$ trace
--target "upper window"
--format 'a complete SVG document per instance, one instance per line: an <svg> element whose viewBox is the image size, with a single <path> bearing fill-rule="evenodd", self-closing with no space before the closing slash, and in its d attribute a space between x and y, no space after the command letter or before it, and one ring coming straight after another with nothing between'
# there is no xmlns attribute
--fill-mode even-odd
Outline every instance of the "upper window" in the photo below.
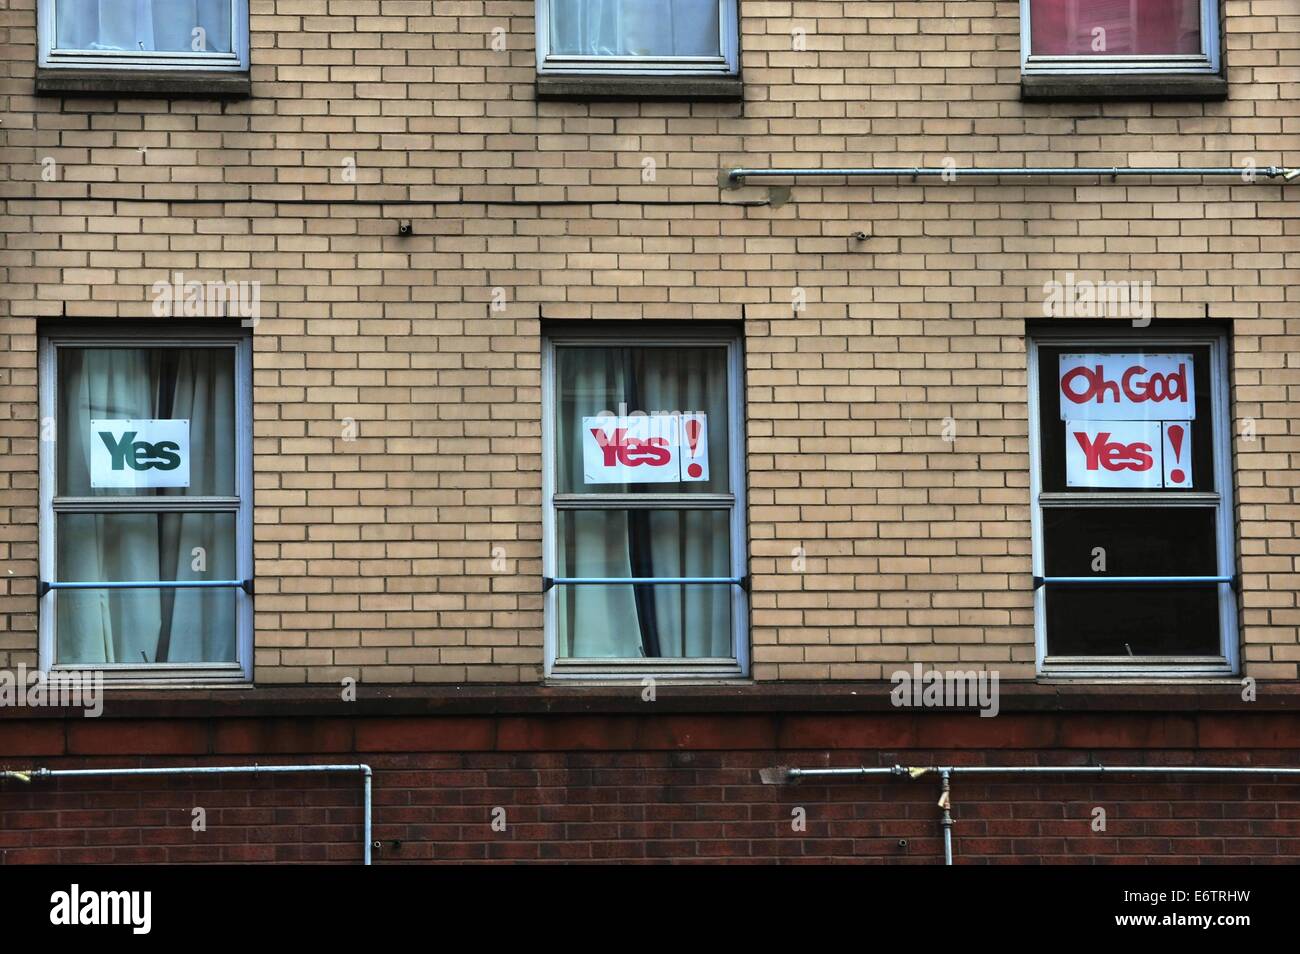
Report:
<svg viewBox="0 0 1300 954"><path fill-rule="evenodd" d="M672 335L568 334L551 336L546 351L544 560L548 675L647 676L653 674L735 676L745 670L747 624L738 341L733 337L684 332Z"/></svg>
<svg viewBox="0 0 1300 954"><path fill-rule="evenodd" d="M222 71L246 71L248 67L248 0L40 0L40 66L49 67L160 69L182 68Z"/></svg>
<svg viewBox="0 0 1300 954"><path fill-rule="evenodd" d="M1237 639L1228 406L1224 339L1214 334L1075 335L1046 331L1031 340L1031 402L1034 443L1033 481L1034 565L1040 670L1048 674L1079 675L1106 673L1191 675L1235 672Z"/></svg>
<svg viewBox="0 0 1300 954"><path fill-rule="evenodd" d="M1218 73L1219 59L1217 0L1021 0L1021 45L1024 73Z"/></svg>
<svg viewBox="0 0 1300 954"><path fill-rule="evenodd" d="M738 72L736 0L540 0L536 5L538 68L541 72L629 74L725 74Z"/></svg>
<svg viewBox="0 0 1300 954"><path fill-rule="evenodd" d="M43 668L102 669L125 676L245 678L250 677L252 561L248 338L235 336L80 335L58 331L42 339L41 543L41 640Z"/></svg>

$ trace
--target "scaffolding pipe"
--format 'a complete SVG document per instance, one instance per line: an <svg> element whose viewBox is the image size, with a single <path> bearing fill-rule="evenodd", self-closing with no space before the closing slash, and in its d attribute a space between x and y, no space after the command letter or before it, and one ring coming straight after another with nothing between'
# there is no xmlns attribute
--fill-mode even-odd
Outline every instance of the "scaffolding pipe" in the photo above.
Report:
<svg viewBox="0 0 1300 954"><path fill-rule="evenodd" d="M0 770L0 779L11 778L27 783L39 779L123 776L217 775L222 774L281 774L360 773L363 779L363 865L372 865L372 769L366 763L350 764L204 766L83 769L59 769L39 768L27 770Z"/></svg>
<svg viewBox="0 0 1300 954"><path fill-rule="evenodd" d="M1300 177L1300 169L1276 166L1260 167L1079 167L942 167L833 168L733 168L722 173L721 184L724 188L735 188L752 179L789 178L886 178L909 177L915 180L922 177L939 177L949 181L956 178L1017 176L1034 177L1061 176L1108 176L1115 179L1121 176L1237 177L1249 185L1261 177L1269 179L1282 178L1286 183Z"/></svg>
<svg viewBox="0 0 1300 954"><path fill-rule="evenodd" d="M941 783L941 794L938 804L941 809L945 865L953 865L952 829L954 822L951 811L951 778L958 773L970 775L1120 774L1133 775L1245 775L1300 776L1300 767L1212 766L1112 766L1099 765L1079 766L1046 765L1028 766L905 766L896 764L890 767L860 767L809 769L781 766L760 771L760 777L765 784L775 784L807 778L862 776L903 776L915 779L931 773L938 773Z"/></svg>

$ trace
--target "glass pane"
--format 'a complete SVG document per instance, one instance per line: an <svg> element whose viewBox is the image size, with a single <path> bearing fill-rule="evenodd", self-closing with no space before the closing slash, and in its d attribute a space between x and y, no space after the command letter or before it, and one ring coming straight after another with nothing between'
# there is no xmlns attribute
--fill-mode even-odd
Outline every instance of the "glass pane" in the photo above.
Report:
<svg viewBox="0 0 1300 954"><path fill-rule="evenodd" d="M1128 349L1100 346L1094 349L1075 346L1040 346L1038 354L1041 484L1043 492L1080 491L1107 493L1141 490L1215 491L1214 453L1217 436L1214 429L1209 346L1146 346ZM1176 399L1185 387L1187 401ZM1066 387L1074 398L1063 395Z"/></svg>
<svg viewBox="0 0 1300 954"><path fill-rule="evenodd" d="M558 55L659 57L672 56L720 56L719 2L713 0L550 0L551 52Z"/></svg>
<svg viewBox="0 0 1300 954"><path fill-rule="evenodd" d="M1042 512L1047 576L1206 576L1218 574L1215 514L1214 508L1167 507L1153 508L1106 507L1070 508L1045 507Z"/></svg>
<svg viewBox="0 0 1300 954"><path fill-rule="evenodd" d="M676 658L732 657L731 584L556 584L559 657ZM730 577L730 512L725 510L562 510L557 512L558 577Z"/></svg>
<svg viewBox="0 0 1300 954"><path fill-rule="evenodd" d="M1049 585L1046 590L1047 631L1049 655L1217 655L1222 651L1219 639L1219 587L1213 584L1158 587L1125 584L1110 586L1088 584L1083 586ZM1214 508L1050 508L1042 510L1047 576L1212 576L1218 573Z"/></svg>
<svg viewBox="0 0 1300 954"><path fill-rule="evenodd" d="M56 48L63 50L87 50L141 54L149 52L228 53L232 51L232 0L56 0Z"/></svg>
<svg viewBox="0 0 1300 954"><path fill-rule="evenodd" d="M235 496L235 445L234 348L58 348L57 494L61 496ZM176 486L183 476L189 486Z"/></svg>
<svg viewBox="0 0 1300 954"><path fill-rule="evenodd" d="M56 590L57 654L61 664L135 664L173 662L235 662L237 591L233 588L155 588ZM203 580L233 580L237 578L235 517L234 513L138 513L82 514L57 514L57 579L61 582L101 582Z"/></svg>
<svg viewBox="0 0 1300 954"><path fill-rule="evenodd" d="M563 346L556 349L557 493L624 493L629 492L722 493L730 491L728 445L730 438L726 348L720 347L590 347Z"/></svg>
<svg viewBox="0 0 1300 954"><path fill-rule="evenodd" d="M1209 584L1177 587L1107 586L1049 587L1045 597L1048 655L1109 656L1192 655L1220 656L1219 585Z"/></svg>
<svg viewBox="0 0 1300 954"><path fill-rule="evenodd" d="M1033 0L1030 16L1032 51L1035 55L1070 56L1164 55L1198 54L1202 53L1200 12L1201 0Z"/></svg>

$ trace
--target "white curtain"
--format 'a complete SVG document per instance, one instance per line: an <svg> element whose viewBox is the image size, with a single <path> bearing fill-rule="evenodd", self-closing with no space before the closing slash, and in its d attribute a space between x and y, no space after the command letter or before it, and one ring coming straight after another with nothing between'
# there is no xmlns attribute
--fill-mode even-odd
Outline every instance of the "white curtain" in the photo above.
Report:
<svg viewBox="0 0 1300 954"><path fill-rule="evenodd" d="M555 54L600 56L720 56L719 0L551 0L551 52Z"/></svg>
<svg viewBox="0 0 1300 954"><path fill-rule="evenodd" d="M228 349L64 349L59 349L58 494L62 497L85 497L234 495L234 360ZM236 595L233 589L155 589L57 590L57 656L62 664L136 664L170 662L230 662L236 660ZM112 512L108 506L102 513L59 513L57 517L57 579L80 582L237 578L235 516L231 513L191 512ZM90 419L189 419L192 469L189 488L119 491L90 488Z"/></svg>
<svg viewBox="0 0 1300 954"><path fill-rule="evenodd" d="M723 492L729 490L727 451L727 389L725 352L719 348L559 348L557 412L558 493ZM731 657L731 585L561 585L556 597L560 656L574 658ZM730 577L730 511L725 509L565 509L557 513L557 575L579 577ZM606 411L619 414L621 402L629 412L703 412L708 416L710 481L701 483L638 485L584 485L580 419Z"/></svg>
<svg viewBox="0 0 1300 954"><path fill-rule="evenodd" d="M231 52L231 0L56 0L56 48L67 50L91 50L133 52L195 52L195 27L203 29L201 50L209 52Z"/></svg>

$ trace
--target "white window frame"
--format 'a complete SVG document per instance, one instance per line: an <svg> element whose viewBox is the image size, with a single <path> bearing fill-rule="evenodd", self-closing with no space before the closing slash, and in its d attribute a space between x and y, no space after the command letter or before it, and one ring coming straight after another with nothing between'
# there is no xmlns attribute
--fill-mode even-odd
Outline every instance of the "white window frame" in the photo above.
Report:
<svg viewBox="0 0 1300 954"><path fill-rule="evenodd" d="M1043 508L1054 506L1151 506L1153 498L1164 497L1166 506L1216 506L1217 575L1237 578L1233 486L1232 422L1228 381L1228 340L1225 332L1144 333L1140 334L1081 333L1075 328L1032 328L1027 337L1032 557L1032 572L1035 579L1045 576L1045 542L1043 532ZM1214 450L1215 488L1214 492L1158 491L1091 493L1086 491L1042 492L1041 422L1039 402L1040 374L1053 372L1042 368L1039 359L1039 345L1070 347L1097 353L1108 349L1131 350L1137 347L1208 346L1210 356L1211 410L1215 439ZM1083 678L1135 677L1139 678L1228 676L1239 672L1239 639L1237 596L1233 583L1218 583L1221 653L1216 656L1141 657L1141 663L1125 657L1047 655L1046 610L1047 587L1035 587L1034 595L1037 673L1044 677Z"/></svg>
<svg viewBox="0 0 1300 954"><path fill-rule="evenodd" d="M1219 0L1200 0L1202 49L1200 54L1166 55L1082 55L1070 56L1034 55L1032 51L1031 8L1034 0L1020 0L1020 29L1022 73L1027 75L1044 74L1094 74L1103 75L1126 74L1216 74L1220 72L1220 45Z"/></svg>
<svg viewBox="0 0 1300 954"><path fill-rule="evenodd" d="M740 334L708 329L662 330L615 328L603 333L589 329L558 329L544 333L542 360L543 578L554 579L558 564L556 509L635 509L653 507L720 509L730 506L730 576L748 581L744 442L743 367ZM555 494L557 475L555 421L557 364L555 358L556 345L600 347L696 347L719 346L727 348L728 430L728 459L732 491L724 494L670 493ZM731 584L732 658L603 658L575 659L558 657L557 584L543 592L544 617L545 675L549 681L587 680L616 681L649 679L714 680L743 678L749 674L749 624L748 585Z"/></svg>
<svg viewBox="0 0 1300 954"><path fill-rule="evenodd" d="M233 50L229 53L210 52L206 53L157 51L135 53L87 50L62 50L54 48L56 28L55 9L59 0L39 0L38 17L39 66L43 68L149 70L195 70L225 72L247 72L249 68L249 13L248 0L231 0L232 29L231 34Z"/></svg>
<svg viewBox="0 0 1300 954"><path fill-rule="evenodd" d="M235 420L235 497L154 497L143 503L127 503L120 511L155 512L233 512L235 516L237 578L242 581L254 580L253 527L251 339L247 334L203 331L193 333L144 330L136 328L114 332L55 328L41 333L39 348L39 398L42 428L57 426L59 404L58 349L66 347L151 348L227 347L234 352ZM39 599L38 633L40 666L44 672L101 670L106 684L184 687L217 683L252 683L253 673L253 596L240 588L232 587L236 600L236 661L232 663L96 664L73 662L58 664L56 650L56 590L47 591ZM39 567L41 581L57 580L57 529L55 498L57 479L55 441L39 441ZM108 497L61 499L56 512L100 512L115 501Z"/></svg>
<svg viewBox="0 0 1300 954"><path fill-rule="evenodd" d="M553 0L537 0L535 13L537 73L643 75L736 75L739 69L739 29L736 0L718 0L721 55L716 57L663 56L657 57L568 55L552 54L550 50L550 6Z"/></svg>

